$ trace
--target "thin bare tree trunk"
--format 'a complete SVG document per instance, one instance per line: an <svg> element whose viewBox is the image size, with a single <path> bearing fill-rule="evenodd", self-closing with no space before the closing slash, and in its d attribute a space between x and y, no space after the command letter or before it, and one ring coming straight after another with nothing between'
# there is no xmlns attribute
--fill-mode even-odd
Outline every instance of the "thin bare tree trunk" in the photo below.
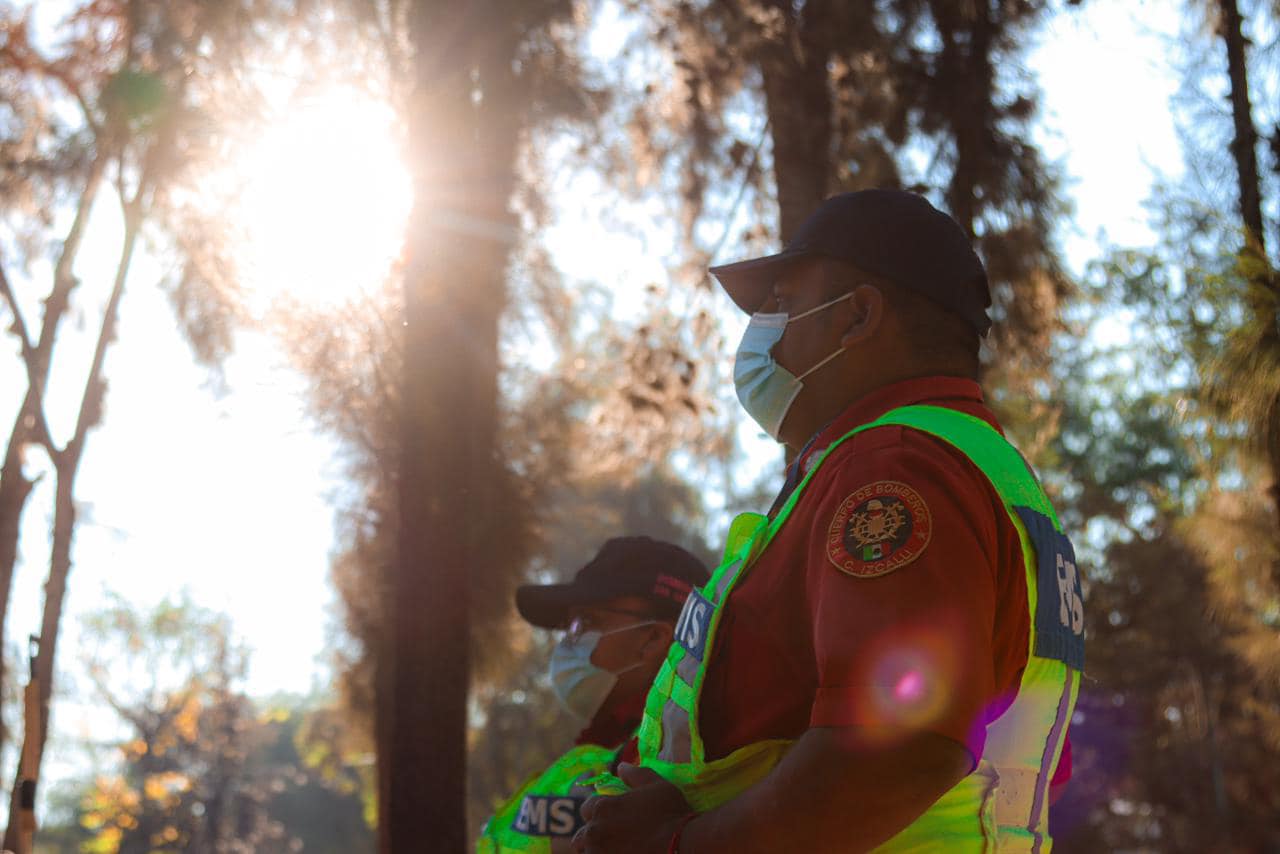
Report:
<svg viewBox="0 0 1280 854"><path fill-rule="evenodd" d="M52 287L46 300L40 335L37 343L28 341L24 326L19 325L28 376L28 388L10 433L0 474L0 638L4 637L7 612L17 554L22 513L34 483L26 477L23 468L23 448L34 440L52 452L52 439L49 435L43 401L49 373L53 345L76 281L71 271L82 242L85 227L103 177L106 157L99 152L91 163L76 211L55 266ZM17 324L21 324L18 304L15 297L10 305ZM13 296L6 278L3 285L7 294ZM3 685L3 662L0 660L0 685ZM0 730L0 747L5 739Z"/></svg>
<svg viewBox="0 0 1280 854"><path fill-rule="evenodd" d="M56 480L54 521L49 575L45 585L45 600L41 626L40 647L34 674L40 689L41 724L36 752L36 768L38 772L47 738L50 702L60 623L70 569L76 518L74 486L88 431L98 422L101 414L104 389L102 374L107 349L115 337L119 306L140 230L139 208L136 200L125 209L125 231L122 250L111 292L104 314L77 418L75 432L63 450L55 455ZM4 836L3 847L12 850L18 842L21 778L13 786L8 826Z"/></svg>

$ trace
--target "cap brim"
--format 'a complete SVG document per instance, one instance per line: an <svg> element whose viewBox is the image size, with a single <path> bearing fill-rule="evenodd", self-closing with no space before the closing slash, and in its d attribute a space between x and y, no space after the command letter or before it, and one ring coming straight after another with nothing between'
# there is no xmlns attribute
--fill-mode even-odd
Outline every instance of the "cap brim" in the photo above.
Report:
<svg viewBox="0 0 1280 854"><path fill-rule="evenodd" d="M774 283L786 267L797 260L809 256L805 251L786 250L773 255L712 267L708 271L717 278L725 291L741 310L749 314L755 313L769 296Z"/></svg>
<svg viewBox="0 0 1280 854"><path fill-rule="evenodd" d="M516 607L521 616L532 625L550 629L566 627L570 611L575 608L593 604L608 598L609 594L569 584L524 585L516 589Z"/></svg>

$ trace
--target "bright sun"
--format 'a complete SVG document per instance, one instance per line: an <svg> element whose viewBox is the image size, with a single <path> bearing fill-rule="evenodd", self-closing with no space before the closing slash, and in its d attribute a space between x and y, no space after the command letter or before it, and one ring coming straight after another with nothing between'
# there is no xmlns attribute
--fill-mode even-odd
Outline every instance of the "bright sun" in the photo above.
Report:
<svg viewBox="0 0 1280 854"><path fill-rule="evenodd" d="M244 277L261 311L280 298L297 299L316 306L335 306L380 284L400 252L411 201L411 183L394 139L394 115L389 106L348 91L335 91L306 100L272 126L237 165L244 187L241 197Z"/></svg>

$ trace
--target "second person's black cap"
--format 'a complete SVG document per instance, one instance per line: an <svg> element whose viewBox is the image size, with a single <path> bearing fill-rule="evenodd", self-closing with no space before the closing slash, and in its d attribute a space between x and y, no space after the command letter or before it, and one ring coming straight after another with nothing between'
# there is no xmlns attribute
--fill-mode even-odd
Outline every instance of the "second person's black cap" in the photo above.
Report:
<svg viewBox="0 0 1280 854"><path fill-rule="evenodd" d="M786 247L777 254L710 268L738 307L749 314L757 311L769 295L775 281L786 266L801 258L825 257L847 261L866 273L879 276L924 295L964 318L982 336L992 325L986 311L991 303L986 272L967 235L954 219L934 207L924 196L903 190L873 189L835 195L825 201L804 221Z"/></svg>
<svg viewBox="0 0 1280 854"><path fill-rule="evenodd" d="M691 590L706 583L710 575L703 563L691 553L677 545L643 536L626 536L607 540L594 558L577 572L571 583L520 586L516 592L516 605L521 616L532 625L547 628L562 628L567 624L571 610L601 603L616 597L632 595L647 598L656 618L676 619Z"/></svg>

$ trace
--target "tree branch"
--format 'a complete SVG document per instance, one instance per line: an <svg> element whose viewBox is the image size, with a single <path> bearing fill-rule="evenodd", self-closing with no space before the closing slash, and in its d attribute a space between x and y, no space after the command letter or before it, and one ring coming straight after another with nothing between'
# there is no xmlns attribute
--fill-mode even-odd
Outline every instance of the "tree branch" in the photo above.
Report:
<svg viewBox="0 0 1280 854"><path fill-rule="evenodd" d="M23 358L28 364L28 369L30 370L34 347L31 343L23 315L4 271L3 259L0 259L0 287L14 317L14 330L20 339Z"/></svg>
<svg viewBox="0 0 1280 854"><path fill-rule="evenodd" d="M103 314L103 318L77 417L75 430L66 448L71 457L69 462L72 469L77 465L88 430L100 419L103 387L101 375L107 348L114 338L119 305L141 226L141 218L132 204L126 208L124 244L109 299Z"/></svg>
<svg viewBox="0 0 1280 854"><path fill-rule="evenodd" d="M146 732L148 722L144 720L141 714L136 714L134 710L124 705L108 687L106 680L101 675L103 668L89 667L89 678L102 699L114 712L141 732Z"/></svg>
<svg viewBox="0 0 1280 854"><path fill-rule="evenodd" d="M29 388L29 398L26 415L33 419L35 438L46 450L55 461L59 452L53 442L43 407L43 401L37 369L36 350L30 339L29 333L15 294L5 274L2 259L0 259L0 287L14 317L14 330L20 340L23 360L28 374Z"/></svg>
<svg viewBox="0 0 1280 854"><path fill-rule="evenodd" d="M145 198L151 191L157 161L172 143L173 127L164 127L154 142L148 146L132 196L126 195L124 184L124 149L122 145L118 165L118 188L125 226L124 244L107 306L104 310L102 323L77 417L75 432L67 444L67 451L72 457L70 464L73 469L77 464L88 430L100 419L103 390L101 375L107 348L115 336L118 309L145 213Z"/></svg>
<svg viewBox="0 0 1280 854"><path fill-rule="evenodd" d="M85 96L79 83L63 65L62 61L50 60L31 48L25 37L21 39L10 39L0 47L0 61L12 66L21 71L33 71L60 84L78 104L91 131L97 138L101 129L92 110L89 100Z"/></svg>
<svg viewBox="0 0 1280 854"><path fill-rule="evenodd" d="M40 389L44 386L57 329L68 301L70 292L76 283L71 271L83 238L84 229L93 206L106 164L106 157L101 148L97 147L72 223L62 244L62 249L55 264L52 289L45 303L45 314L39 341L36 348L36 354L40 377Z"/></svg>

